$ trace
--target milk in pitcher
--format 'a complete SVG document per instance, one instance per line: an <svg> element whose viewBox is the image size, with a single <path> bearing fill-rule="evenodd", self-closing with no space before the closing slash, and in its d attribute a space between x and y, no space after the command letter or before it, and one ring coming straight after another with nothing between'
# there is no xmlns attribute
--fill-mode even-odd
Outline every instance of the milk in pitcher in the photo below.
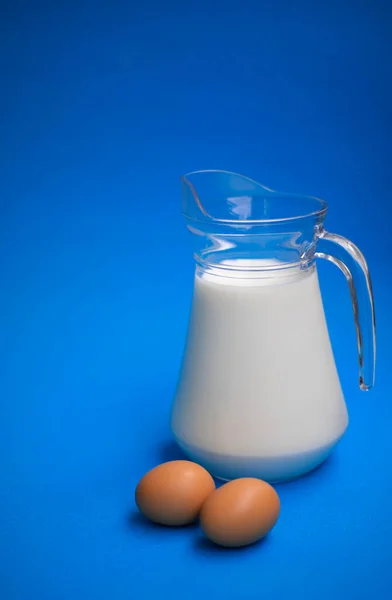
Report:
<svg viewBox="0 0 392 600"><path fill-rule="evenodd" d="M193 457L222 479L230 479L240 470L244 476L259 476L270 481L295 477L306 466L308 470L322 462L344 433L348 423L348 416L337 374L324 314L315 264L310 270L270 268L257 274L252 271L236 271L234 266L252 265L252 261L232 261L230 273L217 269L213 272L198 270L195 277L194 296L184 361L172 417L172 427L178 442ZM257 261L258 266L263 267L263 261Z"/></svg>

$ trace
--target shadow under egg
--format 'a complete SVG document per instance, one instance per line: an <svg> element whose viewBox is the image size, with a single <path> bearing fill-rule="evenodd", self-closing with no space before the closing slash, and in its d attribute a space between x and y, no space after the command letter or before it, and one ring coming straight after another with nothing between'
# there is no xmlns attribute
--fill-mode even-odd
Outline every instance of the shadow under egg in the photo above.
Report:
<svg viewBox="0 0 392 600"><path fill-rule="evenodd" d="M206 555L211 555L232 554L252 552L269 544L269 535L267 534L266 536L250 544L236 547L228 547L219 545L204 536L199 536L195 539L193 547L195 552Z"/></svg>
<svg viewBox="0 0 392 600"><path fill-rule="evenodd" d="M128 528L142 532L149 532L170 531L177 531L185 529L188 530L196 529L198 526L198 521L185 525L178 526L166 525L154 522L150 520L146 517L140 512L136 510L132 510L128 514L126 518L126 524Z"/></svg>

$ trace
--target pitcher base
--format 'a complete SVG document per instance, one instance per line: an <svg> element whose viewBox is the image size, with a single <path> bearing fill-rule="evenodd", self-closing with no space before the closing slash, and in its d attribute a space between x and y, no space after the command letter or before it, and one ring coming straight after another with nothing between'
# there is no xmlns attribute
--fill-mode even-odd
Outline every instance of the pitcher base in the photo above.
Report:
<svg viewBox="0 0 392 600"><path fill-rule="evenodd" d="M342 436L340 436L331 443L307 451L285 455L265 457L224 455L212 452L187 444L177 438L177 442L190 459L200 464L216 478L225 481L245 477L255 477L271 483L275 483L295 479L315 469L328 457Z"/></svg>

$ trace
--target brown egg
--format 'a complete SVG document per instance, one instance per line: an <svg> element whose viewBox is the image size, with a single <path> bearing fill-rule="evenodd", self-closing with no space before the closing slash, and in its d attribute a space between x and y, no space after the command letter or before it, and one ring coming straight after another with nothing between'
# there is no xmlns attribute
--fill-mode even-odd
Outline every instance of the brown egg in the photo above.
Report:
<svg viewBox="0 0 392 600"><path fill-rule="evenodd" d="M211 494L203 505L200 516L200 524L207 537L218 545L229 547L237 547L249 545L264 537L274 526L279 516L280 510L280 500L275 490L267 483L261 480L253 478L243 478L228 482Z"/></svg>
<svg viewBox="0 0 392 600"><path fill-rule="evenodd" d="M136 488L135 495L136 504L141 512L150 520L163 525L178 526L186 525L195 521L205 500L215 489L215 484L213 478L204 468L197 464L186 460L177 460L164 463L149 471L140 481Z"/></svg>

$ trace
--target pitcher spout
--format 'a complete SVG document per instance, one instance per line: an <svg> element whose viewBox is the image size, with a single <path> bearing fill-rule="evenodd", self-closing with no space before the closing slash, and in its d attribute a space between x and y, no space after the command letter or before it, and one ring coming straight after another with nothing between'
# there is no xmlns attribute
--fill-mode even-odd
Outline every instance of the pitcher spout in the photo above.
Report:
<svg viewBox="0 0 392 600"><path fill-rule="evenodd" d="M214 170L205 170L190 173L182 177L183 211L185 218L205 221L207 220L236 222L244 220L259 220L261 215L255 214L255 199L267 198L277 193L276 192L249 178L242 175L226 171Z"/></svg>

